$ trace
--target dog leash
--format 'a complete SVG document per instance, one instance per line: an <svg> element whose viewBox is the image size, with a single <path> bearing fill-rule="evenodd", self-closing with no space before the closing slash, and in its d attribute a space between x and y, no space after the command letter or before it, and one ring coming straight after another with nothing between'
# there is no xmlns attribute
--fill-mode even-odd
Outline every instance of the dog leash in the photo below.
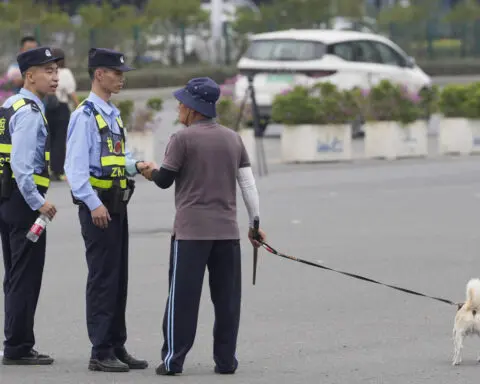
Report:
<svg viewBox="0 0 480 384"><path fill-rule="evenodd" d="M361 280L391 288L402 292L435 300L451 305L458 306L459 304L447 299L431 296L418 292L400 287L388 284L366 277L360 275L342 271L309 261L301 259L288 255L279 252L264 241L257 239L257 240L268 252L277 256L323 269Z"/></svg>

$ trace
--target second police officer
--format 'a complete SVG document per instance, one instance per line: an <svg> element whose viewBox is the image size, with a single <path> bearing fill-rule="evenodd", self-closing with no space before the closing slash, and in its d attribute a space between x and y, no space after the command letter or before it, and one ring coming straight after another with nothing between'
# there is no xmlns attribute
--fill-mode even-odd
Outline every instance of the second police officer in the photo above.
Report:
<svg viewBox="0 0 480 384"><path fill-rule="evenodd" d="M17 94L7 99L0 110L0 229L5 270L4 280L5 310L4 331L5 335L3 365L48 365L53 363L53 359L47 355L41 354L33 349L35 343L34 328L34 319L42 281L46 248L46 233L42 234L35 242L31 242L25 237L41 212L52 220L56 213L56 208L44 198L50 184L48 168L49 153L47 120L44 115L45 107L41 100L45 95L55 92L58 83L57 62L60 58L54 57L50 48L40 47L22 53L16 58L24 81L24 86Z"/></svg>
<svg viewBox="0 0 480 384"><path fill-rule="evenodd" d="M126 65L124 55L120 52L99 48L92 48L89 52L88 69L92 83L91 91L87 99L72 113L68 127L65 166L65 174L71 188L74 203L79 205L79 217L82 235L85 243L88 274L86 299L87 305L87 328L92 347L89 369L108 372L126 372L132 369L145 369L148 365L147 361L134 359L124 348L127 337L125 317L128 279L128 229L127 204L133 192L133 183L126 176L133 176L154 163L134 160L126 145L126 137L119 111L110 101L110 96L122 90L125 72L135 69Z"/></svg>

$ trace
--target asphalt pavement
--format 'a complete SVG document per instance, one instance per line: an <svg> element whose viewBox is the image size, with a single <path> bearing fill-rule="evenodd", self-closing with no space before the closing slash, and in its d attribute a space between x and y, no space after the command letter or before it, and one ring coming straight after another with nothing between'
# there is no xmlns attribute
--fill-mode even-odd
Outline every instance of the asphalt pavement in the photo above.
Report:
<svg viewBox="0 0 480 384"><path fill-rule="evenodd" d="M127 315L129 352L150 362L148 370L117 374L93 373L87 370L90 347L85 325L85 291L87 271L77 212L65 183L54 183L47 198L58 206L58 215L48 228L47 258L35 326L38 350L51 354L57 361L50 367L0 367L0 384L147 383L174 381L185 383L317 383L334 384L474 383L480 369L476 360L480 347L476 338L466 339L462 366L451 367L452 345L451 335L456 308L443 303L403 293L274 256L261 249L256 286L252 286L252 250L247 241L247 217L240 193L238 197L243 257L243 305L238 347L239 370L232 376L218 376L213 373L212 346L213 311L205 278L196 342L187 358L181 378L162 378L155 375L154 368L159 363L162 341L162 318L168 291L169 234L174 214L173 189L162 190L139 177L137 187L129 209L130 233L130 280ZM480 208L479 157L430 157L426 159L387 161L358 159L350 163L294 165L280 164L278 139L266 139L269 176L257 178L261 201L261 223L272 246L288 254L458 302L464 300L467 279L479 276ZM175 102L168 100L156 136L156 161L160 162L169 134L180 127L172 125L175 114ZM362 141L355 141L360 152Z"/></svg>
<svg viewBox="0 0 480 384"><path fill-rule="evenodd" d="M261 250L256 285L252 286L252 252L246 240L247 222L246 212L239 193L239 219L242 235L243 267L243 306L238 348L239 370L235 376L221 378L213 373L212 338L213 317L206 278L195 344L187 358L181 383L389 383L473 383L478 375L477 353L479 349L478 340L471 338L465 342L464 364L457 368L450 365L452 348L451 333L456 307L410 295L273 256ZM477 157L406 160L393 162L369 161L359 163L298 166L271 165L269 176L257 179L261 202L261 220L271 246L292 255L455 301L463 300L467 279L478 275L478 245L480 241L480 188ZM89 346L85 323L85 301L86 265L77 214L65 183L55 183L48 198L57 204L59 213L48 229L47 259L35 326L38 350L53 354L57 361L50 367L0 367L0 383L133 383L138 384L177 379L155 377L154 369L160 358L162 317L167 293L169 232L174 214L172 190L163 191L140 178L130 208L130 281L128 307L129 350L139 357L148 359L150 366L147 370L120 374L91 373L87 369Z"/></svg>

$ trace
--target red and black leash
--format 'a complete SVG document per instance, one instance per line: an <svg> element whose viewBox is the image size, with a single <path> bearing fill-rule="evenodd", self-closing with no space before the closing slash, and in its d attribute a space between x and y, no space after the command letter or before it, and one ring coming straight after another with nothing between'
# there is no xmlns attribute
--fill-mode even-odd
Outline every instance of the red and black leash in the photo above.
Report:
<svg viewBox="0 0 480 384"><path fill-rule="evenodd" d="M263 247L270 253L277 256L312 266L337 273L357 279L391 288L402 292L431 299L445 303L451 305L458 306L459 304L447 299L431 296L418 292L400 287L388 284L366 277L360 275L342 271L332 268L313 262L297 258L293 256L287 255L279 252L268 244L257 237L257 241L259 241ZM254 258L254 283L255 285L256 268L257 262Z"/></svg>

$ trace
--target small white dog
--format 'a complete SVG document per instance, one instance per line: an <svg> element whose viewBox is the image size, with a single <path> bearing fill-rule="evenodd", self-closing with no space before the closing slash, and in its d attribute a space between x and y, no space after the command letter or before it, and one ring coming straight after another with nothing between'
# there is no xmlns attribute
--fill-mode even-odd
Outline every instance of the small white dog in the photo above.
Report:
<svg viewBox="0 0 480 384"><path fill-rule="evenodd" d="M460 305L455 317L455 321L453 331L454 350L453 361L453 365L458 365L462 361L461 354L461 350L463 347L463 341L466 336L475 335L480 336L480 279L471 279L468 283L466 289L466 302L462 305ZM480 361L480 354L478 357L478 361Z"/></svg>

